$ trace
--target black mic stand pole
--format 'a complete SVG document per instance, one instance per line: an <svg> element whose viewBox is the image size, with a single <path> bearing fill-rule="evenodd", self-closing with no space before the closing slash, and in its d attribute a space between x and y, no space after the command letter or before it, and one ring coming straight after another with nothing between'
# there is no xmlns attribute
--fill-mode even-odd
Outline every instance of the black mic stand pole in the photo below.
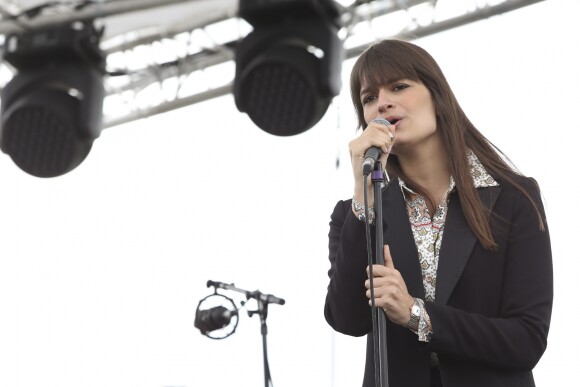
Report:
<svg viewBox="0 0 580 387"><path fill-rule="evenodd" d="M251 317L256 313L258 313L260 318L261 326L262 343L263 351L263 357L264 377L265 387L269 387L269 383L271 380L267 351L267 336L268 330L266 320L268 312L268 302L263 301L261 297L255 297L257 301L258 307L257 311L248 311L248 315Z"/></svg>
<svg viewBox="0 0 580 387"><path fill-rule="evenodd" d="M381 161L376 161L374 170L371 174L371 179L373 183L374 191L375 225L375 264L384 265L383 228L382 203L381 186L385 180L385 176L382 168ZM379 368L379 377L380 387L389 387L388 376L388 364L386 342L386 314L381 307L376 316L376 325L374 325L377 329L372 333L377 335L377 346L375 346L375 356L378 360Z"/></svg>

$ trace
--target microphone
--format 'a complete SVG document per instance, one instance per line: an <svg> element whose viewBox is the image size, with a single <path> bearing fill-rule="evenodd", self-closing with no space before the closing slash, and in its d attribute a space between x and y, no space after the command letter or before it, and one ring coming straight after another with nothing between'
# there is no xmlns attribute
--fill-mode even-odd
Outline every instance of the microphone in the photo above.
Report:
<svg viewBox="0 0 580 387"><path fill-rule="evenodd" d="M365 154L362 167L364 175L367 175L373 171L376 163L379 159L381 155L381 149L375 146L368 148ZM386 126L391 125L389 121L383 118L377 118L371 121L372 122L378 123Z"/></svg>
<svg viewBox="0 0 580 387"><path fill-rule="evenodd" d="M230 322L232 318L238 314L237 310L232 311L222 306L218 306L205 310L197 310L195 319L194 326L200 330L202 334L207 335L207 333L226 327Z"/></svg>

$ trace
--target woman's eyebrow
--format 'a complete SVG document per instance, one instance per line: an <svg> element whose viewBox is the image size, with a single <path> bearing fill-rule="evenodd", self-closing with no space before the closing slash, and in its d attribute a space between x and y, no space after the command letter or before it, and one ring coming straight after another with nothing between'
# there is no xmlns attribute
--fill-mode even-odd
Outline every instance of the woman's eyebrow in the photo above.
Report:
<svg viewBox="0 0 580 387"><path fill-rule="evenodd" d="M373 90L372 89L371 87L366 87L362 89L361 90L359 95L362 97L365 93L366 94Z"/></svg>

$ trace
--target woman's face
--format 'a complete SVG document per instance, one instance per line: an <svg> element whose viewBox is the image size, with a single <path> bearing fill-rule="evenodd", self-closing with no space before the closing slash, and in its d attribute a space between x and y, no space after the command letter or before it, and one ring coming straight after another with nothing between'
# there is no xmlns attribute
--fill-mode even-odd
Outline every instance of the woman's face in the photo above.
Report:
<svg viewBox="0 0 580 387"><path fill-rule="evenodd" d="M379 117L387 120L396 127L393 154L410 146L414 146L429 141L436 136L436 121L435 108L429 90L421 83L405 79L399 79L382 86L368 85L362 85L360 96L363 107L365 122L369 122Z"/></svg>

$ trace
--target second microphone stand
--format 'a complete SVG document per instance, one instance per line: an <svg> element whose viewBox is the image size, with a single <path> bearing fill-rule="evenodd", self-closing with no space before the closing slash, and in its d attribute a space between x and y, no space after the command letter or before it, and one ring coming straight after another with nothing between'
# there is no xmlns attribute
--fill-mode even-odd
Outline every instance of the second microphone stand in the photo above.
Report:
<svg viewBox="0 0 580 387"><path fill-rule="evenodd" d="M268 311L268 306L272 303L281 305L285 305L285 300L270 294L264 294L258 290L254 291L248 291L237 287L233 284L228 284L216 281L208 280L207 285L208 287L212 286L218 288L234 291L245 294L246 299L255 299L257 302L257 310L251 311L248 310L248 314L251 318L255 314L259 314L261 325L261 329L263 353L264 373L264 377L265 387L269 387L272 383L267 352L267 336L268 330L266 322Z"/></svg>

